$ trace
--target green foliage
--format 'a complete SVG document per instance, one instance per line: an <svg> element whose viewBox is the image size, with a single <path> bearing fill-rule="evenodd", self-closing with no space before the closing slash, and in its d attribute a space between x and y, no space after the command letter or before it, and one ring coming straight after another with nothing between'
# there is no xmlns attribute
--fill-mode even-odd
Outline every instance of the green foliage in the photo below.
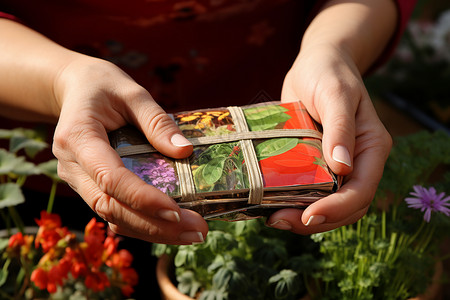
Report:
<svg viewBox="0 0 450 300"><path fill-rule="evenodd" d="M345 226L329 232L312 235L312 239L320 245L321 259L309 266L309 281L313 283L312 292L313 299L405 299L422 293L430 282L434 269L434 262L437 255L440 238L447 233L450 228L449 217L435 213L429 223L424 222L422 212L407 207L404 200L412 190L412 185L434 186L440 192L450 193L449 169L450 165L450 137L442 132L421 132L409 136L397 138L386 165L376 198L371 207L368 214L355 224Z"/></svg>
<svg viewBox="0 0 450 300"><path fill-rule="evenodd" d="M306 252L313 246L313 242L306 237L266 227L261 219L235 222L210 221L210 230L204 244L177 246L155 244L153 248L153 254L159 256L165 253L173 257L176 268L176 274L179 290L192 297L199 294L199 299L237 299L297 299L306 291L302 281L304 275L301 263L291 263L301 261ZM312 256L307 256L307 260L312 259Z"/></svg>
<svg viewBox="0 0 450 300"><path fill-rule="evenodd" d="M168 254L174 258L179 290L191 296L209 300L230 299L299 299L306 291L314 299L336 300L365 299L405 299L423 292L430 281L441 235L447 234L450 229L450 219L442 214L434 213L430 223L424 223L422 211L408 208L404 201L415 185L434 186L438 192L450 193L450 137L442 132L421 132L410 136L397 138L387 162L377 195L367 215L354 224L341 227L329 232L314 234L309 238L265 227L261 220L233 222L210 221L210 231L204 244L184 246L154 245L153 252L157 256Z"/></svg>
<svg viewBox="0 0 450 300"><path fill-rule="evenodd" d="M34 157L38 153L44 149L48 147L48 145L45 141L45 134L42 130L38 129L33 130L33 129L16 128L11 130L0 129L0 139L9 139L9 151L12 153L16 153L23 149L28 157Z"/></svg>
<svg viewBox="0 0 450 300"><path fill-rule="evenodd" d="M15 206L24 202L25 202L25 198L24 197L21 189L20 186L15 183L2 183L4 184L0 184L0 209L8 207Z"/></svg>

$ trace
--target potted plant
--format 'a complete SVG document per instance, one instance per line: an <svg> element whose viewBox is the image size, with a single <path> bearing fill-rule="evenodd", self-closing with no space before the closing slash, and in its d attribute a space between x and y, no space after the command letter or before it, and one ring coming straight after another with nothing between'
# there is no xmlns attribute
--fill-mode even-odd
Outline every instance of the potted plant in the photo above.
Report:
<svg viewBox="0 0 450 300"><path fill-rule="evenodd" d="M450 137L442 132L421 132L410 136L398 137L386 164L384 173L376 197L367 215L355 224L344 226L333 231L312 235L312 239L320 245L321 258L317 262L310 275L314 284L311 290L311 295L318 299L406 299L423 293L430 284L437 265L448 257L438 252L443 239L447 237L450 223Z"/></svg>
<svg viewBox="0 0 450 300"><path fill-rule="evenodd" d="M178 283L178 290L196 299L299 299L305 294L314 299L406 299L423 293L431 282L437 261L447 258L440 256L439 247L450 227L450 198L449 194L450 178L450 137L444 133L421 132L410 136L398 138L386 165L385 171L376 197L366 216L355 224L344 226L335 230L306 237L265 227L260 220L243 221L231 223L217 221L209 223L211 229L204 244L184 246L154 245L154 255L169 257L173 260L175 278Z"/></svg>
<svg viewBox="0 0 450 300"><path fill-rule="evenodd" d="M18 128L13 130L0 130L0 138L9 141L9 147L0 149L0 215L5 227L0 234L0 299L120 299L131 295L137 282L137 275L131 264L133 257L127 250L118 248L119 238L106 235L104 224L93 219L86 225L85 232L77 234L63 226L60 215L52 213L57 184L60 180L56 173L56 160L52 159L37 165L30 160L47 145L38 131ZM47 175L52 181L47 208L40 213L40 218L36 219L37 227L31 228L25 227L24 222L15 207L25 202L22 188L27 178L32 175ZM25 152L24 156L19 155L20 151Z"/></svg>
<svg viewBox="0 0 450 300"><path fill-rule="evenodd" d="M153 253L158 256L166 255L164 259L172 257L175 268L175 274L179 290L183 293L199 299L298 299L307 292L303 283L303 264L307 254L317 252L316 245L307 237L266 227L260 219L232 222L210 221L210 231L205 243L181 246L154 244ZM160 264L166 263L160 260Z"/></svg>

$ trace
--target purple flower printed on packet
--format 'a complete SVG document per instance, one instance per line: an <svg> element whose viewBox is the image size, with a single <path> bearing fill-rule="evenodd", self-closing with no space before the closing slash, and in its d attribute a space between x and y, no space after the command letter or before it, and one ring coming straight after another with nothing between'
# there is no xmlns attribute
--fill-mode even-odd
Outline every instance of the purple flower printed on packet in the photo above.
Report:
<svg viewBox="0 0 450 300"><path fill-rule="evenodd" d="M169 194L173 194L176 190L178 186L179 182L174 168L167 162L161 158L156 159L147 161L134 166L133 167L133 172L146 182L157 188L163 192Z"/></svg>
<svg viewBox="0 0 450 300"><path fill-rule="evenodd" d="M424 219L426 222L430 222L431 216L431 212L439 212L443 213L448 217L450 214L450 196L446 197L444 192L438 194L433 186L428 189L418 185L413 186L414 191L409 194L416 197L409 197L405 199L405 200L410 208L420 209L423 213L425 210Z"/></svg>

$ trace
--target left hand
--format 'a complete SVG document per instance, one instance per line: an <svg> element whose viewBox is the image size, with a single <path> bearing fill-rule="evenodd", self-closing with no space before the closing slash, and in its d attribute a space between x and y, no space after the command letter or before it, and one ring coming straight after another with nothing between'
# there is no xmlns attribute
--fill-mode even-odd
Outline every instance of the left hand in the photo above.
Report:
<svg viewBox="0 0 450 300"><path fill-rule="evenodd" d="M285 79L282 91L282 101L286 102L298 100L302 101L313 118L323 125L323 152L325 160L334 173L345 176L344 184L337 192L319 200L303 211L296 209L283 209L276 212L268 218L267 224L276 228L290 230L295 233L308 234L326 231L355 222L365 215L375 194L377 187L382 175L384 164L391 149L392 141L390 136L379 119L357 68L350 55L335 48L325 46L320 48L308 49L300 53Z"/></svg>

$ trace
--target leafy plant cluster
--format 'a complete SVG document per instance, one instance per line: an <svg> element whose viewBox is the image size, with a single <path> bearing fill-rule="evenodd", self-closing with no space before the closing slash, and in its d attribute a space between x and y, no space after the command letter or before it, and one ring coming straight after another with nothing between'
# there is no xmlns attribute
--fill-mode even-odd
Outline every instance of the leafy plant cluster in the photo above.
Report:
<svg viewBox="0 0 450 300"><path fill-rule="evenodd" d="M107 235L103 224L93 219L87 224L85 233L78 236L63 226L59 215L51 213L55 198L57 184L61 181L57 174L57 160L52 159L36 165L33 160L39 152L48 147L44 133L38 130L18 128L10 130L0 129L0 139L5 148L0 148L0 218L3 222L0 234L0 299L118 299L123 295L130 296L137 281L137 275L131 267L132 255L124 249L118 249L119 239ZM52 180L46 212L42 210L40 219L35 220L40 227L37 229L25 227L24 222L15 206L26 202L22 189L28 177L34 175L45 175Z"/></svg>
<svg viewBox="0 0 450 300"><path fill-rule="evenodd" d="M311 248L316 246L309 238L266 227L260 219L246 221L232 222L211 221L209 234L204 244L180 246L162 245L154 245L153 254L157 256L165 254L172 256L174 260L178 288L181 292L201 300L240 299L297 299L306 292L303 281L305 265L309 264L312 255L302 256L306 253L314 252Z"/></svg>
<svg viewBox="0 0 450 300"><path fill-rule="evenodd" d="M5 226L8 230L12 227L16 227L23 232L24 225L17 212L14 206L24 203L25 199L21 189L28 177L30 176L43 174L49 177L53 183L50 195L48 210L52 208L56 186L60 180L56 173L56 168L57 162L55 158L37 165L30 160L49 145L45 141L45 134L39 130L17 128L12 130L0 129L0 139L7 143L7 148L0 148L0 214ZM26 155L21 155L22 151Z"/></svg>
<svg viewBox="0 0 450 300"><path fill-rule="evenodd" d="M413 135L398 138L387 162L377 196L367 215L355 224L341 227L333 231L312 235L313 240L320 244L321 259L315 262L310 273L310 295L317 299L405 299L422 293L431 280L436 260L441 260L445 257L439 257L438 246L450 228L450 219L441 213L434 213L429 224L425 222L422 212L408 208L404 200L412 190L412 186L417 184L426 185L432 184L439 191L449 194L450 180L450 137L442 132L431 133L421 132Z"/></svg>
<svg viewBox="0 0 450 300"><path fill-rule="evenodd" d="M429 224L425 221L422 212L408 207L404 200L414 185L433 185L438 192L450 193L450 137L442 132L422 132L412 135L398 138L385 167L385 171L375 199L366 216L354 224L341 227L335 230L306 237L266 227L261 220L233 222L210 222L210 231L204 244L181 246L155 245L154 255L168 254L174 258L178 288L183 293L202 300L237 299L298 299L307 292L312 299L405 299L422 293L431 280L435 262L446 259L439 256L438 246L450 228L450 219L441 213L433 213Z"/></svg>

